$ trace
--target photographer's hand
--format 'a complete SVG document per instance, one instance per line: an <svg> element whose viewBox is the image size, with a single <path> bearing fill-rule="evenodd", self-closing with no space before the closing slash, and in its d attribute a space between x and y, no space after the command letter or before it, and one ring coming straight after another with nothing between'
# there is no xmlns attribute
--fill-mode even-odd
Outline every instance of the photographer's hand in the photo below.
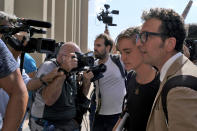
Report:
<svg viewBox="0 0 197 131"><path fill-rule="evenodd" d="M29 38L30 38L29 33L21 31L21 32L15 34L14 36L21 42L22 42L23 46L26 46L28 44Z"/></svg>
<svg viewBox="0 0 197 131"><path fill-rule="evenodd" d="M44 76L43 76L42 80L48 83L51 83L55 78L63 75L63 73L62 72L58 72L59 67L58 69L58 67L54 69L49 73Z"/></svg>
<svg viewBox="0 0 197 131"><path fill-rule="evenodd" d="M91 85L91 80L94 76L92 72L93 71L87 71L83 73L83 93L86 97L88 95L89 89Z"/></svg>
<svg viewBox="0 0 197 131"><path fill-rule="evenodd" d="M32 78L27 84L27 89L30 90L35 90L39 88L43 85L43 81L44 82L48 84L52 83L54 79L60 76L65 75L61 72L56 71L59 69L57 68L56 68L54 69L49 73L43 76L41 77L43 78Z"/></svg>
<svg viewBox="0 0 197 131"><path fill-rule="evenodd" d="M62 63L60 63L60 67L64 69L68 72L70 72L72 69L77 67L78 63L78 61L76 57L75 53L69 53L71 54L62 56Z"/></svg>

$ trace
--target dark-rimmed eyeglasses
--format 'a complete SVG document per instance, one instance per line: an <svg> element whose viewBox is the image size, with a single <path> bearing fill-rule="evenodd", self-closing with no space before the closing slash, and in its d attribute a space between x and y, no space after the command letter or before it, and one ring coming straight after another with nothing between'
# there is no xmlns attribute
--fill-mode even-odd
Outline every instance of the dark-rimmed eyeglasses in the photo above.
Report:
<svg viewBox="0 0 197 131"><path fill-rule="evenodd" d="M149 32L143 32L138 34L137 34L136 38L136 42L138 42L139 38L142 44L143 42L143 44L147 42L149 36L153 35L154 36L160 36L160 37L165 35L163 33Z"/></svg>

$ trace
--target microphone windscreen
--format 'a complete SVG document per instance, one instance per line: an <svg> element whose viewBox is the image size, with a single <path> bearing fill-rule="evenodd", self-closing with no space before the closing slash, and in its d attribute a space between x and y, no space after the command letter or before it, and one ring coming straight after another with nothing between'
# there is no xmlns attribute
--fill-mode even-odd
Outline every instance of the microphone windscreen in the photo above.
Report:
<svg viewBox="0 0 197 131"><path fill-rule="evenodd" d="M42 27L47 28L51 28L51 23L49 22L41 21L28 19L24 19L25 24L26 24L30 26Z"/></svg>

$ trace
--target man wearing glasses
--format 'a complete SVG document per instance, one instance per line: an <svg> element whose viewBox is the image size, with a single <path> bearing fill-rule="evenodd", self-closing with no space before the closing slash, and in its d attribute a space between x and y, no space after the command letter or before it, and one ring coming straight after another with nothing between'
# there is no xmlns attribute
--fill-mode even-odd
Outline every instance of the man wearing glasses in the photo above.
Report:
<svg viewBox="0 0 197 131"><path fill-rule="evenodd" d="M142 53L143 54L144 62L153 66L157 68L160 72L160 78L161 84L152 107L152 108L147 125L147 131L186 131L184 130L197 131L197 94L196 87L197 89L197 84L193 84L194 88L178 85L183 80L179 81L173 81L173 84L178 84L168 92L166 99L166 106L167 114L166 116L163 109L162 96L162 90L168 87L163 88L165 83L175 76L192 76L195 80L197 76L197 67L187 58L181 53L184 39L185 39L185 32L183 19L175 12L170 9L157 8L153 9L150 9L150 11L144 11L142 15L143 24L140 33L137 37L137 45Z"/></svg>

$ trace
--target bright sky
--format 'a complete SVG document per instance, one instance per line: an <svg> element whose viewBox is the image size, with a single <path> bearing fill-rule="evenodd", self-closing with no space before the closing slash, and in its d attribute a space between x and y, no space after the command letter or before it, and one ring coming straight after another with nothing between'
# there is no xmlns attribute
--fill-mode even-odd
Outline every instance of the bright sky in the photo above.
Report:
<svg viewBox="0 0 197 131"><path fill-rule="evenodd" d="M115 14L112 15L114 24L117 24L117 26L109 26L109 31L112 38L115 39L120 32L125 29L129 27L134 26L141 25L141 15L143 11L143 10L147 10L153 7L158 7L171 8L173 9L180 14L182 14L182 13L189 1L190 0L89 0L89 8L88 39L88 46L90 50L93 50L94 44L94 40L97 35L104 32L105 28L105 24L102 23L102 21L98 21L97 16L97 14L101 12L104 8L104 4L109 4L110 6L109 11L115 10L119 10L119 15L115 15ZM197 23L197 0L193 0L193 3L187 16L185 22L186 24L191 23Z"/></svg>

